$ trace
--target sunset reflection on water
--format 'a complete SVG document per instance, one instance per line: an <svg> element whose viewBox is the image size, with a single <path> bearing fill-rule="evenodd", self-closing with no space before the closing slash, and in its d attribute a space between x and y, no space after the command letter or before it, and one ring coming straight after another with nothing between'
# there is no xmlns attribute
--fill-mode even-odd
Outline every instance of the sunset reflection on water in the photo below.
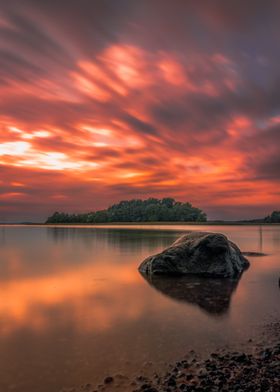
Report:
<svg viewBox="0 0 280 392"><path fill-rule="evenodd" d="M155 285L148 282L138 273L137 266L145 257L166 247L185 230L197 230L202 228L182 226L157 229L100 228L24 227L2 227L0 229L0 350L0 390L9 390L34 392L39 390L43 392L59 391L62 387L100 381L107 374L123 373L128 375L138 371L148 361L157 362L153 367L162 366L165 362L175 360L191 348L204 353L214 347L223 345L240 344L251 334L257 332L265 318L279 313L279 290L278 286L280 237L280 226L250 227L203 227L203 230L220 231L225 233L245 251L264 251L268 256L250 259L251 267L242 277L237 287L227 287L224 292L228 299L219 304L217 296L208 297L209 291L218 286L202 282L198 292L193 283L181 281L175 289L173 284L160 282ZM189 287L189 295L182 295L182 287Z"/></svg>

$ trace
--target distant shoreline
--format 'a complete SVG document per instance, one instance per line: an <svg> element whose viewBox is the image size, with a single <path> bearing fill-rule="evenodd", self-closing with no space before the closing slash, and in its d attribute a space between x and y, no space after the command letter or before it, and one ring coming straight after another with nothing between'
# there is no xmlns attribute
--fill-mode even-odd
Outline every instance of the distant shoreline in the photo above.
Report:
<svg viewBox="0 0 280 392"><path fill-rule="evenodd" d="M243 221L238 222L230 221L225 221L193 222L184 222L180 221L178 222L162 221L157 222L117 222L91 223L40 223L26 222L10 223L0 222L0 226L35 226L50 227L54 227L58 226L63 227L67 226L68 227L95 227L106 226L110 227L115 226L279 226L280 223L257 222Z"/></svg>

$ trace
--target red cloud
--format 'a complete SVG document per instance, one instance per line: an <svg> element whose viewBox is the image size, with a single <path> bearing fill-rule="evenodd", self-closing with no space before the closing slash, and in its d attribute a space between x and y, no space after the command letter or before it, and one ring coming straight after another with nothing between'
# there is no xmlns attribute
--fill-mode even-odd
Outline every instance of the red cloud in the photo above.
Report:
<svg viewBox="0 0 280 392"><path fill-rule="evenodd" d="M19 48L19 33L30 34L29 26L19 21L16 29L12 20L3 18L0 27L14 44L13 54L6 55L0 87L1 101L0 133L1 201L0 218L13 219L43 218L53 210L62 208L75 211L102 208L119 199L152 196L173 196L183 200L188 200L210 212L210 217L219 217L219 210L241 211L240 216L230 212L234 218L245 216L244 210L262 216L278 205L280 195L273 190L280 184L273 159L279 152L275 127L279 126L279 115L268 113L251 83L246 83L241 65L227 53L215 50L202 51L191 49L184 52L160 48L155 49L126 42L111 42L99 49L87 50L86 54L66 44L65 52L55 63L53 54L67 41L63 33L58 41L54 41L55 31L42 19L48 28L44 34L38 35L44 44L42 54L35 56L33 50L38 43L35 39L23 48ZM255 99L261 110L257 110L255 105L248 104ZM272 135L267 143L264 133ZM275 176L267 175L268 168Z"/></svg>

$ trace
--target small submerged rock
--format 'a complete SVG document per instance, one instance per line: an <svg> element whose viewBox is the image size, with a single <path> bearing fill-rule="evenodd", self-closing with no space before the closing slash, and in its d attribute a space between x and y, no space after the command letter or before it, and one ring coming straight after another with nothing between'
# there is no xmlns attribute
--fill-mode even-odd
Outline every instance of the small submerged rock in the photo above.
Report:
<svg viewBox="0 0 280 392"><path fill-rule="evenodd" d="M114 378L110 376L107 376L104 380L104 384L111 384L114 380Z"/></svg>
<svg viewBox="0 0 280 392"><path fill-rule="evenodd" d="M191 232L182 236L169 247L157 255L151 256L144 260L139 267L139 271L145 275L196 275L215 278L236 278L240 277L243 271L249 267L249 262L241 252L237 245L232 242L224 235L219 233L199 232Z"/></svg>
<svg viewBox="0 0 280 392"><path fill-rule="evenodd" d="M242 254L244 256L255 257L259 257L268 256L268 254L261 252L245 251L243 251Z"/></svg>

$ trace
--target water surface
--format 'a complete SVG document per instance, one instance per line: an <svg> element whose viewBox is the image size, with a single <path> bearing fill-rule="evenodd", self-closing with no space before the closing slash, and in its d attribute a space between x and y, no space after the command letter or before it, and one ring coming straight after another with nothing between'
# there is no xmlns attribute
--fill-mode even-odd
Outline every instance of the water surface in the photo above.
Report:
<svg viewBox="0 0 280 392"><path fill-rule="evenodd" d="M0 390L22 392L58 392L63 388L81 384L100 382L107 375L121 374L132 375L142 370L163 368L167 362L176 360L192 349L204 354L218 347L228 346L237 348L259 333L264 323L280 316L278 279L280 274L280 226L161 226L105 228L79 227L49 227L1 226L0 234ZM148 282L138 273L137 267L144 258L163 249L186 230L205 230L222 232L239 245L242 250L268 253L267 257L250 257L251 267L245 272L237 285L230 283L180 279L174 283L169 280L155 280Z"/></svg>

